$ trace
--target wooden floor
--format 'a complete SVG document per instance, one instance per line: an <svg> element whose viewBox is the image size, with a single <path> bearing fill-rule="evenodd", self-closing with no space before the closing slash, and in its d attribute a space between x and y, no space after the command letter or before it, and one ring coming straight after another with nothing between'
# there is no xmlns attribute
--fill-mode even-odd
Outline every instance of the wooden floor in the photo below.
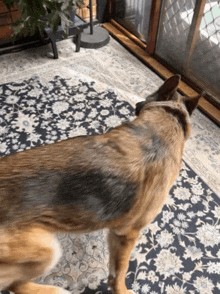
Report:
<svg viewBox="0 0 220 294"><path fill-rule="evenodd" d="M146 52L146 45L139 40L139 39L132 35L128 32L122 27L118 24L113 21L111 23L107 23L103 24L103 27L108 30L110 34L126 47L130 51L133 53L143 62L160 76L165 79L166 79L173 75L174 72L172 72L158 61ZM220 125L220 111L205 99L201 97L199 104L199 108L211 118L215 122ZM179 90L181 93L191 97L198 95L198 93L191 87L185 83L186 82L181 81L179 86Z"/></svg>

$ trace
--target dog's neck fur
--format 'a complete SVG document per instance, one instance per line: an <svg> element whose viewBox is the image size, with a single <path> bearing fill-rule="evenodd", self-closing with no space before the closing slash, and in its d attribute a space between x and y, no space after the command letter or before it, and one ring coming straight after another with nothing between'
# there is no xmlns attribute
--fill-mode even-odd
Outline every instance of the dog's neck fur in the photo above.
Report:
<svg viewBox="0 0 220 294"><path fill-rule="evenodd" d="M147 110L155 107L158 108L163 108L167 113L171 114L177 119L179 124L182 126L184 133L185 138L186 140L189 136L191 132L191 127L190 117L186 108L184 104L180 102L176 101L162 101L160 102L149 102L149 103L145 105L143 110Z"/></svg>

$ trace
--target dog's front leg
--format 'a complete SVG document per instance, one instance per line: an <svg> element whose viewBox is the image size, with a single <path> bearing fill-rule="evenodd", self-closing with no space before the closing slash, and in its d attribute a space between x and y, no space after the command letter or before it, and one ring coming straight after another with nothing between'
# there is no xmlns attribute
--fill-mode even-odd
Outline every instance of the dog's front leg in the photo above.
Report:
<svg viewBox="0 0 220 294"><path fill-rule="evenodd" d="M128 294L130 291L126 287L125 283L125 279L128 267L130 255L132 251L139 236L139 231L131 229L128 233L121 235L112 230L110 230L108 238L109 244L110 259L109 262L109 277L108 282L114 294Z"/></svg>

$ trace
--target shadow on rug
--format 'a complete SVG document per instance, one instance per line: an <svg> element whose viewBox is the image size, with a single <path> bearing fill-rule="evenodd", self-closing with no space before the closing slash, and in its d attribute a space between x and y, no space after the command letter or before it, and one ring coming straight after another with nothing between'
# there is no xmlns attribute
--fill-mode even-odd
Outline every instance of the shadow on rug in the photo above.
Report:
<svg viewBox="0 0 220 294"><path fill-rule="evenodd" d="M137 293L194 294L198 293L205 294L218 293L220 289L220 234L219 230L220 208L220 200L184 161L180 174L167 199L165 206L154 222L144 229L132 254L126 280L127 286ZM128 102L119 99L113 90L108 89L96 81L65 79L57 76L47 83L43 82L37 77L15 83L9 83L0 86L0 134L1 138L0 149L0 156L4 156L27 149L80 135L91 135L105 132L125 121L132 119L134 115L134 110ZM69 289L73 294L84 293L109 293L106 283L108 272L108 250L106 240L106 230L81 235L67 234L57 234L63 249L63 257L54 269L48 274L38 279L36 282L56 285Z"/></svg>

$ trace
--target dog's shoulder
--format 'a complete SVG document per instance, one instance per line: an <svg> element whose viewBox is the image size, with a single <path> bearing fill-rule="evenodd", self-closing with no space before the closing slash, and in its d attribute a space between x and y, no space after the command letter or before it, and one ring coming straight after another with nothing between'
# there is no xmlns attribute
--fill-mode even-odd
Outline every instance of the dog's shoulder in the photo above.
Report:
<svg viewBox="0 0 220 294"><path fill-rule="evenodd" d="M145 164L148 163L152 163L161 160L166 156L166 152L167 148L166 143L163 138L157 131L157 127L155 128L154 126L147 122L141 121L140 123L139 119L136 119L136 120L127 125L129 133L135 138L132 138L136 141L139 146L139 148L143 157L142 159Z"/></svg>

